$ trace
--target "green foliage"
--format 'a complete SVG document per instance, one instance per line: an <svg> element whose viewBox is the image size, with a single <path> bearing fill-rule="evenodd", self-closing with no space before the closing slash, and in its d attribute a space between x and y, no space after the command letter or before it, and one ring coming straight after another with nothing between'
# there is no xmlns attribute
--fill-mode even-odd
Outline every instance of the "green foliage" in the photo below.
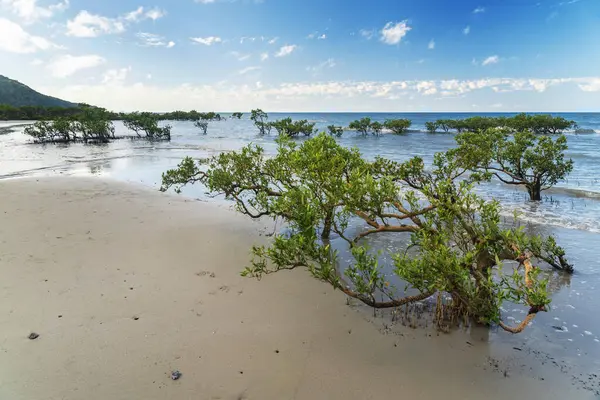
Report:
<svg viewBox="0 0 600 400"><path fill-rule="evenodd" d="M272 128L275 128L279 135L285 135L291 137L295 137L301 134L305 136L309 136L313 134L316 130L314 129L315 123L310 123L306 120L291 121L293 120L289 117L276 121L270 123Z"/></svg>
<svg viewBox="0 0 600 400"><path fill-rule="evenodd" d="M426 122L425 124L426 128L429 133L436 133L438 128L440 127L440 125L437 121L435 122Z"/></svg>
<svg viewBox="0 0 600 400"><path fill-rule="evenodd" d="M405 119L389 119L385 121L384 126L387 129L391 131L395 134L400 134L405 133L412 124L411 120Z"/></svg>
<svg viewBox="0 0 600 400"><path fill-rule="evenodd" d="M171 128L170 126L160 127L158 125L158 120L155 114L147 112L136 112L124 116L123 123L127 129L133 130L138 137L142 137L141 133L145 133L145 138L153 140L170 140L170 134Z"/></svg>
<svg viewBox="0 0 600 400"><path fill-rule="evenodd" d="M76 139L75 121L67 118L58 118L53 121L39 121L32 125L26 127L24 133L34 138L34 141L39 143L50 142L57 142L64 143L72 141Z"/></svg>
<svg viewBox="0 0 600 400"><path fill-rule="evenodd" d="M340 126L330 125L326 128L328 129L328 133L332 136L339 137L341 137L344 131L343 127Z"/></svg>
<svg viewBox="0 0 600 400"><path fill-rule="evenodd" d="M233 114L232 112L231 118L234 119L238 119L238 120L242 118L243 114L244 113L238 112L234 112Z"/></svg>
<svg viewBox="0 0 600 400"><path fill-rule="evenodd" d="M506 128L513 132L519 132L528 131L537 134L559 134L568 129L575 129L577 126L574 121L567 120L562 117L554 117L550 115L529 115L522 113L512 117L485 117L477 116L464 119L444 119L438 120L433 123L429 122L425 124L429 132L435 132L439 127L446 133L452 130L459 132L478 132L493 128Z"/></svg>
<svg viewBox="0 0 600 400"><path fill-rule="evenodd" d="M371 130L374 135L379 136L383 130L384 126L382 123L376 121L371 123Z"/></svg>
<svg viewBox="0 0 600 400"><path fill-rule="evenodd" d="M86 106L82 108L82 114L75 117L59 117L51 121L39 121L32 125L25 128L24 133L33 137L35 142L41 143L50 142L58 142L65 143L74 141L93 142L107 142L114 137L114 127L109 118L110 114L104 109Z"/></svg>
<svg viewBox="0 0 600 400"><path fill-rule="evenodd" d="M90 107L83 107L83 113L77 116L74 128L75 131L81 133L81 137L84 142L101 142L105 143L115 138L115 131L114 126L111 120L111 113L102 108Z"/></svg>
<svg viewBox="0 0 600 400"><path fill-rule="evenodd" d="M355 130L362 134L364 136L368 135L371 132L372 128L372 122L370 118L369 117L365 117L358 120L352 121L349 125L349 129Z"/></svg>
<svg viewBox="0 0 600 400"><path fill-rule="evenodd" d="M575 129L577 126L574 121L567 120L562 117L553 117L550 115L529 115L522 113L514 117L506 119L506 126L516 131L530 131L536 134L558 134L567 129Z"/></svg>
<svg viewBox="0 0 600 400"><path fill-rule="evenodd" d="M457 314L468 316L485 323L501 322L500 305L507 298L528 307L530 316L545 310L549 302L545 281L529 261L533 256L555 261L565 254L553 240L527 236L521 228L501 228L498 202L485 202L473 193L473 183L462 178L466 170L452 152L436 154L433 166L426 170L422 159L416 157L402 164L381 158L371 161L364 159L357 149L342 148L331 135L321 134L300 144L283 135L278 138L278 153L268 158L261 147L250 145L239 151L220 154L210 159L196 162L190 158L184 159L178 167L163 174L162 191L173 187L177 192L184 185L201 181L211 193L221 193L235 202L238 211L253 218L267 217L284 219L286 231L275 236L270 245L254 247L252 264L242 273L246 276L257 276L291 268L304 267L316 278L373 307L396 307L443 293L450 293L452 304L444 306ZM381 234L410 236L409 244L399 240L396 249L378 249L390 253L394 261L393 273L417 291L419 295L402 298L390 283L379 257L368 246L368 237ZM504 270L502 260L516 260L526 267ZM339 253L344 244L352 260L342 263ZM340 251L333 250L328 238L334 232Z"/></svg>
<svg viewBox="0 0 600 400"><path fill-rule="evenodd" d="M263 110L259 109L251 110L251 116L250 118L258 129L261 135L269 134L271 130L271 125L268 121L268 115Z"/></svg>
<svg viewBox="0 0 600 400"><path fill-rule="evenodd" d="M530 131L518 132L511 136L507 129L488 129L477 133L468 132L458 135L456 139L459 146L455 153L457 158L462 165L476 173L474 177L480 176L483 180L495 177L507 184L514 185L525 185L532 200L541 200L541 192L551 187L570 173L573 168L573 161L565 159L564 152L568 149L566 136L562 135L553 140L550 136L538 135Z"/></svg>

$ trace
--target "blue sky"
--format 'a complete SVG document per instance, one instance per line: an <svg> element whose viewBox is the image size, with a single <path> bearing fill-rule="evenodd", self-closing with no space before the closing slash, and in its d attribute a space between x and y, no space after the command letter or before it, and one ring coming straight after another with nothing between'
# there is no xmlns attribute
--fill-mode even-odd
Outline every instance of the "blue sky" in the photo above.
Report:
<svg viewBox="0 0 600 400"><path fill-rule="evenodd" d="M66 99L99 105L116 110L144 109L158 111L177 109L218 110L247 110L258 107L273 111L600 111L600 0L368 0L147 0L103 0L0 0L0 74L15 78L43 92Z"/></svg>

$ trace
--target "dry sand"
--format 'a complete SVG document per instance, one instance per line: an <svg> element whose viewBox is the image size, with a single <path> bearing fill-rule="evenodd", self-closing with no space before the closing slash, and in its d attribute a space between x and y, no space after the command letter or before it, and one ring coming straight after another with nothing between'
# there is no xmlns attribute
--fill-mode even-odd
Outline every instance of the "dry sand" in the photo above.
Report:
<svg viewBox="0 0 600 400"><path fill-rule="evenodd" d="M405 336L384 335L359 312L346 306L344 295L309 277L305 271L282 272L259 281L239 276L240 269L247 264L250 246L265 239L257 234L258 225L218 205L187 200L130 185L92 178L44 178L0 181L0 400L77 399L95 400L152 399L498 399L514 398L533 399L591 398L589 393L575 389L566 378L536 365L536 374L508 374L489 368L489 356L495 356L486 343L466 344L464 338L450 335L426 335L407 332ZM170 379L172 369L183 373L177 382ZM31 331L41 335L35 340L27 339Z"/></svg>

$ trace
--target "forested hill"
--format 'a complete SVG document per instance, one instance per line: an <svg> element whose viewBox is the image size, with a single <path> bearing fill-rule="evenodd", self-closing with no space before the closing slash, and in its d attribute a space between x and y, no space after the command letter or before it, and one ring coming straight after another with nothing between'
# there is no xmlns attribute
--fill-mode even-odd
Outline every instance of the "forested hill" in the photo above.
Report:
<svg viewBox="0 0 600 400"><path fill-rule="evenodd" d="M9 105L15 107L31 106L46 107L75 107L76 104L49 96L44 95L19 82L0 75L0 105Z"/></svg>

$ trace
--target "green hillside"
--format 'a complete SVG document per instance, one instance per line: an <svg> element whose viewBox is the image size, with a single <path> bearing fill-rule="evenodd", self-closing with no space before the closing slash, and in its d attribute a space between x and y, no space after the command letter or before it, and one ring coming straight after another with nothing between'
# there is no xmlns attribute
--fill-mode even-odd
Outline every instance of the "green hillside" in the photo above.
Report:
<svg viewBox="0 0 600 400"><path fill-rule="evenodd" d="M48 107L74 107L76 104L49 96L44 95L19 82L0 75L0 105L9 105L15 107L29 106Z"/></svg>

